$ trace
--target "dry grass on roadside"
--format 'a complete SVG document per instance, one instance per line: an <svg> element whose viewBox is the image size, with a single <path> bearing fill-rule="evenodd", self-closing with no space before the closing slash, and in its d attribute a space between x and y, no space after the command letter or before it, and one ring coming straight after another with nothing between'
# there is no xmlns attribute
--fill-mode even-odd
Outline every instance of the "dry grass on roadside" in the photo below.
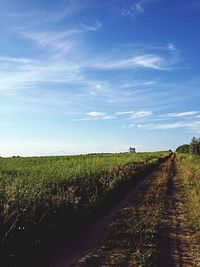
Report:
<svg viewBox="0 0 200 267"><path fill-rule="evenodd" d="M183 185L182 197L183 197L184 202L184 206L188 215L187 220L190 225L190 226L194 231L199 232L199 237L200 235L200 157L188 155L180 154L179 155L178 153L176 162L178 174L180 181Z"/></svg>

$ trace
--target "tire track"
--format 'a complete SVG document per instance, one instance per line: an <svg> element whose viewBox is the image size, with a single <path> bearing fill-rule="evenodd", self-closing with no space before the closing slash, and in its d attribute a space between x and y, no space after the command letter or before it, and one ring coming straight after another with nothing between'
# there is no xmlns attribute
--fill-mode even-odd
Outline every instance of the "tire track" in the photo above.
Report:
<svg viewBox="0 0 200 267"><path fill-rule="evenodd" d="M160 250L160 254L157 266L168 267L200 267L200 249L195 241L194 234L191 229L190 229L186 220L187 218L187 214L185 214L184 203L181 195L182 189L182 181L178 178L177 171L175 165L174 159L173 158L171 170L169 174L167 186L167 191L165 205L165 210L162 222L160 228L159 244Z"/></svg>

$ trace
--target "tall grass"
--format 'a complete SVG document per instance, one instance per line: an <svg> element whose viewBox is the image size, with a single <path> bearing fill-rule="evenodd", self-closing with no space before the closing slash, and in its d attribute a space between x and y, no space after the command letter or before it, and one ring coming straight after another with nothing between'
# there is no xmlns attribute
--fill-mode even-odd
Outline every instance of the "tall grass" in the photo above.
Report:
<svg viewBox="0 0 200 267"><path fill-rule="evenodd" d="M146 171L156 165L160 160L168 155L168 152L154 152L156 153L118 154L102 154L79 156L51 157L11 158L0 158L0 240L3 253L8 256L12 255L13 259L22 254L27 244L32 243L33 246L39 246L41 241L46 238L50 233L69 226L83 221L83 219L88 217L111 195L122 186L132 179L137 173Z"/></svg>
<svg viewBox="0 0 200 267"><path fill-rule="evenodd" d="M184 154L177 153L177 168L179 172L179 175L183 182L183 196L185 199L185 207L187 211L189 222L191 226L194 230L196 230L200 231L200 158L199 156Z"/></svg>
<svg viewBox="0 0 200 267"><path fill-rule="evenodd" d="M12 217L16 217L20 213L27 213L28 215L27 219L30 220L34 219L35 210L35 206L39 206L43 205L47 209L53 206L57 207L70 198L74 193L72 187L76 185L83 187L91 183L98 191L98 185L104 174L107 176L109 172L112 172L112 178L107 181L108 188L112 189L112 184L121 179L114 173L119 168L130 163L148 162L156 159L163 155L163 153L140 153L136 154L112 154L95 155L60 157L19 158L0 158L0 198L1 212L3 215L3 221L6 222ZM77 203L78 199L71 199L72 202Z"/></svg>

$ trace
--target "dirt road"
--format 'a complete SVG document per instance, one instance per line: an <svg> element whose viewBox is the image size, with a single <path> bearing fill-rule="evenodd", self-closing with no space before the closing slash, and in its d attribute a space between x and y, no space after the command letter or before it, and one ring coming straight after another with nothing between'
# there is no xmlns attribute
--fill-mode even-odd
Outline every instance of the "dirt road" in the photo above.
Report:
<svg viewBox="0 0 200 267"><path fill-rule="evenodd" d="M57 255L53 257L50 261L50 267L65 267L74 265L81 257L85 255L90 251L99 246L103 240L105 240L108 234L108 227L118 215L118 211L126 207L143 182L141 182L136 186L134 186L124 198L115 206L99 221L95 224L91 226L89 230L84 233L77 239L71 242L70 247L68 246L57 253ZM147 180L151 178L153 174L151 174L145 178Z"/></svg>
<svg viewBox="0 0 200 267"><path fill-rule="evenodd" d="M73 243L71 248L68 247L59 252L51 261L50 267L85 266L105 266L125 266L184 267L188 266L200 267L200 248L196 242L196 238L187 223L187 217L183 205L184 202L181 195L181 184L176 174L175 162L173 157L164 163L155 171L129 192L121 202L117 205L105 216L89 230L81 236L77 242Z"/></svg>
<svg viewBox="0 0 200 267"><path fill-rule="evenodd" d="M182 184L177 172L174 161L172 161L171 169L170 174L168 178L167 189L167 193L165 203L165 212L162 221L160 229L159 243L160 247L160 255L159 259L158 266L167 267L184 267L188 266L193 267L200 267L200 247L197 242L196 234L191 230L187 222L187 214L184 208L184 200L182 194Z"/></svg>

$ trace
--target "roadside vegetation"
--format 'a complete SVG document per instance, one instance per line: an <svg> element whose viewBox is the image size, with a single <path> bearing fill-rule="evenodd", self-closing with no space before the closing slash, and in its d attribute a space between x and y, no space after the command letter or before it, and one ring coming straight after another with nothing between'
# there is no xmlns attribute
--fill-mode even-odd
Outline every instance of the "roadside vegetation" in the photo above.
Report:
<svg viewBox="0 0 200 267"><path fill-rule="evenodd" d="M189 153L195 155L200 156L200 138L193 137L190 144L184 144L180 146L176 149L176 152L180 153L184 153L188 154Z"/></svg>
<svg viewBox="0 0 200 267"><path fill-rule="evenodd" d="M193 137L191 142L189 145L185 144L177 148L177 167L179 174L180 179L182 180L183 186L183 196L185 199L185 207L187 210L188 215L188 219L192 228L200 231L200 138Z"/></svg>
<svg viewBox="0 0 200 267"><path fill-rule="evenodd" d="M181 185L181 199L183 204L182 207L185 215L184 218L189 227L190 231L191 231L190 236L190 243L193 243L193 247L198 247L198 251L200 251L200 191L200 138L193 138L190 145L185 145L177 149L176 164L177 174L179 182ZM194 258L198 258L199 263L200 261L200 255L199 253L196 255L194 255ZM198 264L194 266L199 266Z"/></svg>
<svg viewBox="0 0 200 267"><path fill-rule="evenodd" d="M177 171L183 186L182 189L182 194L184 201L184 206L187 212L187 219L189 223L193 230L195 230L199 232L199 243L200 241L200 158L199 156L182 154L178 154L177 157Z"/></svg>
<svg viewBox="0 0 200 267"><path fill-rule="evenodd" d="M17 266L18 260L23 255L29 256L28 251L36 248L40 248L44 240L48 241L52 243L52 238L56 237L59 232L62 233L62 229L69 227L69 230L82 222L86 221L100 207L105 204L109 206L109 201L114 199L130 186L130 184L134 184L140 176L148 173L164 159L171 152L154 152L156 153L118 154L105 154L78 156L60 157L20 158L0 158L0 223L1 259L5 262L4 266Z"/></svg>

